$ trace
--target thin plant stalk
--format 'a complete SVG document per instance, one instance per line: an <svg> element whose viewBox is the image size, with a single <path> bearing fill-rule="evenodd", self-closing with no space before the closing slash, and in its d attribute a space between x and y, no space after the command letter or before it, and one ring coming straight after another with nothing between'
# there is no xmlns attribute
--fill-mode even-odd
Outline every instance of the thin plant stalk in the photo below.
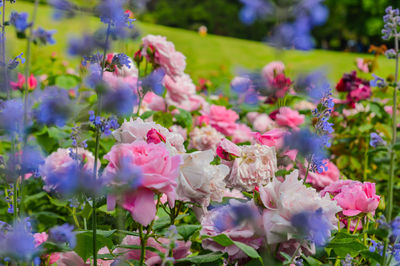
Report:
<svg viewBox="0 0 400 266"><path fill-rule="evenodd" d="M7 99L11 98L10 97L10 88L8 78L8 70L6 62L6 58L5 54L6 52L5 33L5 17L6 1L3 1L2 20L2 28L1 45L2 61L4 64L3 68L4 74L3 72L4 78L4 83L6 87L7 93Z"/></svg>
<svg viewBox="0 0 400 266"><path fill-rule="evenodd" d="M92 234L93 234L92 238L93 242L93 266L97 266L97 238L96 240L97 232L97 228L96 205L96 196L97 195L93 194L92 201ZM96 132L95 155L95 159L93 173L93 177L96 181L98 172L97 171L97 163L99 156L99 150L101 130L100 130L99 126L96 126ZM103 59L101 65L101 80L103 77L104 69L105 69L107 50L109 39L111 24L109 23L107 27L107 30L105 42L103 54ZM97 114L100 115L101 113L101 93L97 93L98 98L97 109Z"/></svg>
<svg viewBox="0 0 400 266"><path fill-rule="evenodd" d="M394 185L395 163L395 151L394 146L397 140L397 93L398 85L399 59L399 54L398 56L399 48L399 38L396 30L395 37L395 50L396 54L395 65L395 73L393 97L392 128L392 138L390 152L390 173L388 183L388 204L386 216L388 221L392 221L393 203L393 193Z"/></svg>

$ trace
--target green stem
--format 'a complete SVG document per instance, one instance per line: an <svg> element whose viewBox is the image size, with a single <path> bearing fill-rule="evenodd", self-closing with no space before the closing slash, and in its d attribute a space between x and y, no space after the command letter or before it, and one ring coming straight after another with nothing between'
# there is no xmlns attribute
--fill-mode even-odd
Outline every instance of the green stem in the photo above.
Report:
<svg viewBox="0 0 400 266"><path fill-rule="evenodd" d="M14 182L13 191L13 207L14 221L17 221L18 215L17 197L17 191L18 193L17 187L18 183L18 179Z"/></svg>
<svg viewBox="0 0 400 266"><path fill-rule="evenodd" d="M368 136L366 136L366 148L364 154L364 159L363 176L363 180L366 181L367 179L368 160L368 152L369 148L368 141Z"/></svg>
<svg viewBox="0 0 400 266"><path fill-rule="evenodd" d="M395 73L395 78L394 83L395 85L393 93L393 98L392 121L392 138L390 152L390 173L388 185L388 206L386 216L387 214L387 221L392 221L393 204L393 193L394 185L395 163L395 152L394 145L396 144L397 126L397 92L398 86L397 81L398 83L399 62L399 58L398 51L399 53L398 34L396 30L395 35L395 50L396 54Z"/></svg>
<svg viewBox="0 0 400 266"><path fill-rule="evenodd" d="M92 205L92 228L93 238L93 266L97 266L97 251L96 247L97 241L96 236L97 238L97 231L96 233L97 228L96 205L96 196L97 195L93 194ZM95 159L93 173L93 178L97 179L97 165L99 149L100 135L101 133L99 128L97 125L96 130L96 134L95 155Z"/></svg>
<svg viewBox="0 0 400 266"><path fill-rule="evenodd" d="M361 218L360 216L357 220L355 228L353 232L353 235L356 233L359 223L361 219Z"/></svg>
<svg viewBox="0 0 400 266"><path fill-rule="evenodd" d="M139 234L141 242L141 254L140 259L139 266L143 266L144 264L145 257L146 253L146 249L147 239L143 233L143 227L140 223L139 228Z"/></svg>
<svg viewBox="0 0 400 266"><path fill-rule="evenodd" d="M4 80L7 90L7 99L11 98L10 97L10 87L8 79L8 69L6 63L6 58L5 54L6 50L5 33L5 13L6 1L3 1L2 20L2 32L1 45L2 51L1 49L2 57L2 61L4 64L4 70L3 68L4 74Z"/></svg>

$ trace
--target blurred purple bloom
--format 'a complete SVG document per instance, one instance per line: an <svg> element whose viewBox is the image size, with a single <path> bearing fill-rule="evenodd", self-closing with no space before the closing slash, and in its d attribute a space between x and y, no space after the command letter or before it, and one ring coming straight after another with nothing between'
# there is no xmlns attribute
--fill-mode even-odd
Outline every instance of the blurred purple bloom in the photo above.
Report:
<svg viewBox="0 0 400 266"><path fill-rule="evenodd" d="M122 116L132 114L134 106L136 102L136 96L133 92L132 87L126 84L121 84L118 88L114 89L110 89L103 93L102 94L102 100L101 102L102 108L105 112L109 112L118 115Z"/></svg>
<svg viewBox="0 0 400 266"><path fill-rule="evenodd" d="M117 66L118 68L122 68L124 66L128 67L126 68L131 68L131 63L132 63L130 59L127 55L123 53L118 53L120 54L116 54L113 56L111 64Z"/></svg>
<svg viewBox="0 0 400 266"><path fill-rule="evenodd" d="M12 11L10 15L10 19L9 23L13 26L15 27L18 32L24 32L27 28L31 26L31 23L28 23L27 18L28 20L28 13L23 12L21 13L17 13L19 12Z"/></svg>
<svg viewBox="0 0 400 266"><path fill-rule="evenodd" d="M91 56L92 54L96 49L103 48L104 44L105 43L103 43L93 36L88 34L84 34L81 38L71 38L69 41L69 46L68 51L69 55L74 56L80 56L82 57L87 56Z"/></svg>
<svg viewBox="0 0 400 266"><path fill-rule="evenodd" d="M55 44L55 40L53 39L53 35L56 31L55 30L51 30L47 31L41 27L38 27L38 29L34 31L33 32L33 42L37 44L47 45L48 44L52 45Z"/></svg>
<svg viewBox="0 0 400 266"><path fill-rule="evenodd" d="M253 23L256 19L259 19L269 15L273 13L273 8L269 1L259 0L240 0L240 2L244 4L244 6L241 10L239 14L239 18L243 23L248 25Z"/></svg>
<svg viewBox="0 0 400 266"><path fill-rule="evenodd" d="M67 243L72 250L76 245L76 239L75 232L73 232L74 227L73 226L68 224L65 224L61 226L56 226L54 227L49 230L49 240L53 242L58 244L62 244Z"/></svg>
<svg viewBox="0 0 400 266"><path fill-rule="evenodd" d="M59 127L64 126L66 122L73 113L73 104L69 97L68 92L65 90L59 89L55 87L46 88L41 98L41 102L39 106L35 111L34 114L38 122L42 124L51 125L55 125Z"/></svg>
<svg viewBox="0 0 400 266"><path fill-rule="evenodd" d="M0 103L0 129L4 130L10 134L19 133L23 132L23 120L24 112L23 114L24 106L23 101L19 98L13 99Z"/></svg>
<svg viewBox="0 0 400 266"><path fill-rule="evenodd" d="M238 203L225 205L223 206L217 207L218 214L213 221L216 229L220 232L222 232L230 229L240 225L246 221L252 221L256 216L255 210L247 203L236 202Z"/></svg>
<svg viewBox="0 0 400 266"><path fill-rule="evenodd" d="M99 14L100 18L103 23L108 24L115 27L132 27L132 24L134 20L129 18L129 14L124 11L123 5L125 4L125 0L102 0L100 4L98 5L97 10Z"/></svg>
<svg viewBox="0 0 400 266"><path fill-rule="evenodd" d="M164 87L162 82L165 75L165 71L161 68L157 68L152 72L141 80L141 84L142 90L145 93L149 91L152 91L158 95L162 95L164 91Z"/></svg>
<svg viewBox="0 0 400 266"><path fill-rule="evenodd" d="M394 9L390 6L385 9L386 14L383 18L384 22L384 27L382 31L383 36L382 39L387 40L391 39L393 37L397 34L398 37L400 34L398 28L399 30L400 22L400 13L399 9Z"/></svg>
<svg viewBox="0 0 400 266"><path fill-rule="evenodd" d="M318 246L324 246L327 242L331 234L330 230L331 226L331 223L323 213L321 208L313 212L309 211L305 211L294 215L291 219L291 223L297 230L300 236L301 237L314 243Z"/></svg>
<svg viewBox="0 0 400 266"><path fill-rule="evenodd" d="M44 163L44 159L38 147L28 146L27 146L22 150L21 163L21 170L22 174L33 173L35 177L36 176L38 175L39 167L40 165Z"/></svg>
<svg viewBox="0 0 400 266"><path fill-rule="evenodd" d="M12 229L3 235L0 234L0 257L10 257L13 261L24 262L28 262L32 260L38 251L35 247L34 238L30 231L30 227L24 220L13 225Z"/></svg>
<svg viewBox="0 0 400 266"><path fill-rule="evenodd" d="M49 2L53 7L54 8L53 19L58 20L64 18L69 18L74 17L76 12L75 13L76 8L74 5L67 0L50 0Z"/></svg>
<svg viewBox="0 0 400 266"><path fill-rule="evenodd" d="M385 51L385 56L389 59L394 59L396 58L396 54L397 54L395 50L393 49L389 49Z"/></svg>
<svg viewBox="0 0 400 266"><path fill-rule="evenodd" d="M108 174L103 177L107 183L111 186L112 193L121 193L124 191L131 191L136 189L142 184L143 176L142 172L140 167L135 166L131 163L131 159L127 157L128 158L121 158L120 165L117 173Z"/></svg>
<svg viewBox="0 0 400 266"><path fill-rule="evenodd" d="M370 134L370 143L369 141L370 146L374 147L374 148L381 145L386 145L386 142L376 133L374 132Z"/></svg>
<svg viewBox="0 0 400 266"><path fill-rule="evenodd" d="M387 85L384 79L374 74L371 75L375 78L372 80L370 80L370 86L372 87L385 88Z"/></svg>

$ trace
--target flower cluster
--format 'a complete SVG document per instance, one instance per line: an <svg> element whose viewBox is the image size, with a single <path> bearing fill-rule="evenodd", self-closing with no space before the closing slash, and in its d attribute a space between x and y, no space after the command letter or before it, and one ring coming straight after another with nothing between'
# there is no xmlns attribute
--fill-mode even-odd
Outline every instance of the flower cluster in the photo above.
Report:
<svg viewBox="0 0 400 266"><path fill-rule="evenodd" d="M371 97L372 92L371 91L370 85L368 81L357 77L357 73L353 70L351 73L345 74L343 76L336 86L336 90L339 92L346 92L347 94L345 103L349 105L350 107L354 108L356 103L362 100L365 100Z"/></svg>

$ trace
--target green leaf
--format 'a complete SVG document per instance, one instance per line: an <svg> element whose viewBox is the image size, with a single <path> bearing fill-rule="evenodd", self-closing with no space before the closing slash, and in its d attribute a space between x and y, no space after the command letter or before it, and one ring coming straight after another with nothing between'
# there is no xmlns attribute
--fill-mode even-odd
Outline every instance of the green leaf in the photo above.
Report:
<svg viewBox="0 0 400 266"><path fill-rule="evenodd" d="M241 242L233 241L235 245L239 248L247 255L251 258L261 258L257 251L252 247L245 244Z"/></svg>
<svg viewBox="0 0 400 266"><path fill-rule="evenodd" d="M24 198L24 204L28 204L33 201L36 201L42 198L43 196L44 198L47 194L46 192L42 191L42 192L32 195L28 196Z"/></svg>
<svg viewBox="0 0 400 266"><path fill-rule="evenodd" d="M170 128L173 124L173 118L172 114L160 111L155 113L154 113L153 117L153 121L163 126L163 127Z"/></svg>
<svg viewBox="0 0 400 266"><path fill-rule="evenodd" d="M302 258L311 266L319 266L323 264L323 263L316 259L312 257L307 257L303 255L302 254Z"/></svg>
<svg viewBox="0 0 400 266"><path fill-rule="evenodd" d="M371 259L377 262L381 262L382 258L380 255L374 252L375 253L368 251L370 250L364 250L359 253L364 257L368 259Z"/></svg>
<svg viewBox="0 0 400 266"><path fill-rule="evenodd" d="M224 254L219 252L212 252L214 253L210 253L202 255L194 256L176 260L176 262L189 262L194 264L198 264L214 262L222 258Z"/></svg>
<svg viewBox="0 0 400 266"><path fill-rule="evenodd" d="M152 116L155 112L156 111L147 111L143 113L140 117L143 121L144 120Z"/></svg>
<svg viewBox="0 0 400 266"><path fill-rule="evenodd" d="M280 170L279 170L275 172L275 176L279 176L283 177L291 173L292 171L290 170L282 169Z"/></svg>
<svg viewBox="0 0 400 266"><path fill-rule="evenodd" d="M184 225L177 226L177 231L183 238L186 241L197 231L201 228L201 225L196 225L186 224L182 224Z"/></svg>
<svg viewBox="0 0 400 266"><path fill-rule="evenodd" d="M115 210L109 211L107 209L107 205L105 204L98 208L99 211L106 213L110 215L114 215L115 214Z"/></svg>
<svg viewBox="0 0 400 266"><path fill-rule="evenodd" d="M190 129L192 126L193 122L191 113L183 109L179 108L179 113L175 115L176 121L178 124L184 128Z"/></svg>
<svg viewBox="0 0 400 266"><path fill-rule="evenodd" d="M153 229L156 231L158 231L166 227L170 224L170 217L168 216L163 216L165 217L161 217L154 222Z"/></svg>
<svg viewBox="0 0 400 266"><path fill-rule="evenodd" d="M68 89L70 89L76 87L78 84L78 82L76 78L72 76L64 75L60 75L62 76L58 76L55 80L55 85L61 88Z"/></svg>
<svg viewBox="0 0 400 266"><path fill-rule="evenodd" d="M339 156L336 162L338 167L340 168L338 169L342 169L346 167L347 167L350 161L350 160L349 156L345 155L340 155L342 156Z"/></svg>
<svg viewBox="0 0 400 266"><path fill-rule="evenodd" d="M234 243L229 237L224 234L222 234L212 237L213 240L222 246L226 247L234 244Z"/></svg>
<svg viewBox="0 0 400 266"><path fill-rule="evenodd" d="M49 127L48 129L48 133L50 137L55 139L58 140L63 140L70 137L70 134L67 133L63 130L59 128L55 127Z"/></svg>
<svg viewBox="0 0 400 266"><path fill-rule="evenodd" d="M77 244L74 250L81 258L85 261L92 256L93 252L93 239L92 232L85 232L76 234ZM112 249L114 245L113 244L112 240L107 238L104 236L100 234L96 234L96 252L97 252L106 245L109 249Z"/></svg>
<svg viewBox="0 0 400 266"><path fill-rule="evenodd" d="M335 239L330 242L327 247L332 248L337 255L344 258L347 254L349 254L353 257L355 257L359 255L360 251L367 249L367 247L362 244L354 239L355 238L345 238L341 239Z"/></svg>

